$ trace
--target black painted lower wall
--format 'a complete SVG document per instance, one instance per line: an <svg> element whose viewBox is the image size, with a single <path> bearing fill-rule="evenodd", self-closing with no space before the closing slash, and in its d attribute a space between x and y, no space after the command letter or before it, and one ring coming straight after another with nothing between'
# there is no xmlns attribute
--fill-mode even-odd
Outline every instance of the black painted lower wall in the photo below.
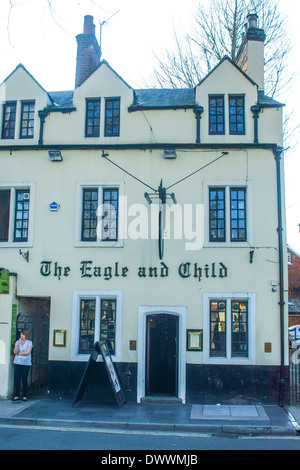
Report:
<svg viewBox="0 0 300 470"><path fill-rule="evenodd" d="M48 366L48 394L50 398L54 398L59 397L69 399L74 399L87 365L87 362L81 362L49 361ZM105 403L115 403L115 398L103 362L96 362L90 374L83 398L84 400L99 401ZM126 398L126 402L137 402L137 392L136 388L137 378L137 363L115 363L116 370Z"/></svg>
<svg viewBox="0 0 300 470"><path fill-rule="evenodd" d="M280 400L280 366L255 366L225 365L187 364L186 375L186 402L191 403L214 404L212 403L229 404L279 404ZM283 385L283 398L284 404L289 404L289 368L285 367L284 371L285 377L285 381Z"/></svg>
<svg viewBox="0 0 300 470"><path fill-rule="evenodd" d="M253 404L257 403L268 404L279 404L280 366L251 366L221 365L187 364L186 369L186 403L195 404L213 404L217 403L226 404ZM74 399L87 363L81 362L49 361L48 368L48 382L49 398L59 397L63 398ZM105 403L116 403L103 362L97 362L90 376L83 399L85 401L97 401ZM137 399L137 363L115 363L116 368L127 402L135 403ZM289 388L288 367L285 367L285 381L283 389L284 404L289 404Z"/></svg>

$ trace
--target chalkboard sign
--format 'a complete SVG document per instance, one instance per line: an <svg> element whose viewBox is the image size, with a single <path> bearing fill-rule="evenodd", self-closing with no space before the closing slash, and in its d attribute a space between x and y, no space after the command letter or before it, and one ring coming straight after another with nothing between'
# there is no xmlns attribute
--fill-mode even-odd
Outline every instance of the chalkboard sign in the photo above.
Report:
<svg viewBox="0 0 300 470"><path fill-rule="evenodd" d="M89 380L90 375L93 368L97 360L99 354L103 355L102 356L106 371L108 375L109 381L111 385L114 396L119 407L123 405L126 401L114 364L110 355L107 343L104 341L96 342L93 349L82 377L74 400L72 406L73 407L82 399Z"/></svg>

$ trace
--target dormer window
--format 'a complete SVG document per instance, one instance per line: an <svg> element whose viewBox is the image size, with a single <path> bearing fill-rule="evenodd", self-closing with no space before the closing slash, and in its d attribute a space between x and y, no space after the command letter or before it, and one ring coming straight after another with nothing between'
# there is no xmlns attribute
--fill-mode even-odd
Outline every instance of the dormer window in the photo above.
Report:
<svg viewBox="0 0 300 470"><path fill-rule="evenodd" d="M16 101L12 101L14 102L8 102L4 104L3 111L3 116L2 135L2 139L14 139L15 134L16 114Z"/></svg>
<svg viewBox="0 0 300 470"><path fill-rule="evenodd" d="M21 119L20 138L33 138L34 136L34 122L35 102L33 101L31 102L23 102L22 104Z"/></svg>
<svg viewBox="0 0 300 470"><path fill-rule="evenodd" d="M213 96L209 96L209 134L221 134L219 135L225 134L225 130L224 109L224 95L215 95Z"/></svg>
<svg viewBox="0 0 300 470"><path fill-rule="evenodd" d="M229 96L229 124L230 134L233 135L241 134L245 134L245 124L244 101L244 96Z"/></svg>
<svg viewBox="0 0 300 470"><path fill-rule="evenodd" d="M120 136L120 98L106 98L105 103L105 136Z"/></svg>
<svg viewBox="0 0 300 470"><path fill-rule="evenodd" d="M99 137L100 133L100 99L87 99L86 102L86 120L85 137Z"/></svg>

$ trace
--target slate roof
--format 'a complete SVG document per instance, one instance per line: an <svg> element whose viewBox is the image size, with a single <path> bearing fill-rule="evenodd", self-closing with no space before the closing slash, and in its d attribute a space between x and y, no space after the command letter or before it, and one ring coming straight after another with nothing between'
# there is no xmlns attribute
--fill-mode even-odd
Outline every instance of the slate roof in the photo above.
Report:
<svg viewBox="0 0 300 470"><path fill-rule="evenodd" d="M277 101L270 97L269 97L262 92L260 91L258 91L258 104L259 104L263 107L281 107L285 106L285 105Z"/></svg>
<svg viewBox="0 0 300 470"><path fill-rule="evenodd" d="M142 89L134 90L134 103L130 106L129 111L133 111L143 109L160 109L169 108L173 109L182 108L192 108L196 105L195 98L195 92L194 88L188 88L186 89Z"/></svg>
<svg viewBox="0 0 300 470"><path fill-rule="evenodd" d="M48 95L49 95L52 102L52 105L47 108L50 111L61 111L70 109L74 109L73 104L73 96L74 92L72 91L56 91L54 92L49 92Z"/></svg>
<svg viewBox="0 0 300 470"><path fill-rule="evenodd" d="M186 89L140 89L134 90L134 103L128 108L129 112L141 110L168 109L181 109L194 108L197 104L195 101L195 88L188 88ZM63 111L74 110L73 101L73 97L74 91L70 90L68 91L57 91L48 93L53 103L47 109L50 111ZM281 107L285 105L263 94L263 92L258 92L258 104L263 107Z"/></svg>
<svg viewBox="0 0 300 470"><path fill-rule="evenodd" d="M127 110L130 112L142 110L167 109L181 109L194 108L197 104L195 100L195 88L184 88L170 89L150 88L148 89L137 89L133 90L134 100ZM74 91L57 91L53 92L49 92L48 94L53 103L46 109L49 111L59 111L66 112L74 110L73 101L73 97ZM262 107L281 107L285 104L280 103L272 98L265 95L262 91L258 91L258 104ZM255 85L255 82L238 67L229 57L225 56L219 64L214 68L217 68L224 60L228 60ZM216 69L214 69L200 82L200 84ZM109 68L110 66L103 60L100 65L105 62Z"/></svg>

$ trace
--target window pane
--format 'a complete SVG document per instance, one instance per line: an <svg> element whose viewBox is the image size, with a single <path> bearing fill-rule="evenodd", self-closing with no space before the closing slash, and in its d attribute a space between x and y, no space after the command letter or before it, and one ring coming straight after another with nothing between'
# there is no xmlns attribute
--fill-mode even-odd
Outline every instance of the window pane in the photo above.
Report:
<svg viewBox="0 0 300 470"><path fill-rule="evenodd" d="M13 139L14 137L15 131L16 109L16 102L10 102L12 103L8 103L4 104L3 109L3 117L2 134L2 138L5 139Z"/></svg>
<svg viewBox="0 0 300 470"><path fill-rule="evenodd" d="M100 336L100 340L107 341L108 346L110 354L115 354L115 345L116 323L116 300L101 299L101 313Z"/></svg>
<svg viewBox="0 0 300 470"><path fill-rule="evenodd" d="M3 241L8 241L9 226L9 222L10 200L10 190L1 190L0 193L0 242Z"/></svg>
<svg viewBox="0 0 300 470"><path fill-rule="evenodd" d="M14 241L26 242L28 239L28 230L29 208L29 202L30 194L29 190L17 190L16 193L15 221L15 226Z"/></svg>
<svg viewBox="0 0 300 470"><path fill-rule="evenodd" d="M118 189L112 188L103 188L103 213L102 236L102 241L116 241L118 238Z"/></svg>
<svg viewBox="0 0 300 470"><path fill-rule="evenodd" d="M94 100L87 100L86 105L86 125L85 136L88 137L99 137L100 133L100 99L96 99Z"/></svg>
<svg viewBox="0 0 300 470"><path fill-rule="evenodd" d="M80 319L79 342L79 353L91 353L94 345L95 319L95 313L96 301L93 297L93 299L81 299L80 304Z"/></svg>
<svg viewBox="0 0 300 470"><path fill-rule="evenodd" d="M229 99L229 122L230 134L245 134L245 127L244 104L244 97L238 96L230 96Z"/></svg>
<svg viewBox="0 0 300 470"><path fill-rule="evenodd" d="M119 136L120 134L120 98L108 98L110 99L106 99L105 114L105 136Z"/></svg>
<svg viewBox="0 0 300 470"><path fill-rule="evenodd" d="M222 97L209 97L209 134L224 134L225 130L224 123L224 98Z"/></svg>
<svg viewBox="0 0 300 470"><path fill-rule="evenodd" d="M246 188L230 188L230 211L231 237L231 241L246 241Z"/></svg>
<svg viewBox="0 0 300 470"><path fill-rule="evenodd" d="M222 300L223 301L210 301L210 357L226 357L226 302Z"/></svg>
<svg viewBox="0 0 300 470"><path fill-rule="evenodd" d="M82 216L82 241L97 241L97 225L98 219L97 215L98 201L98 188L87 188L83 190Z"/></svg>
<svg viewBox="0 0 300 470"><path fill-rule="evenodd" d="M35 104L36 103L33 102L29 103L22 103L22 110L20 136L20 138L33 138L34 134L34 112Z"/></svg>
<svg viewBox="0 0 300 470"><path fill-rule="evenodd" d="M231 301L231 319L232 341L232 357L248 357L248 301Z"/></svg>
<svg viewBox="0 0 300 470"><path fill-rule="evenodd" d="M225 188L210 188L209 193L209 237L210 241L225 241Z"/></svg>

